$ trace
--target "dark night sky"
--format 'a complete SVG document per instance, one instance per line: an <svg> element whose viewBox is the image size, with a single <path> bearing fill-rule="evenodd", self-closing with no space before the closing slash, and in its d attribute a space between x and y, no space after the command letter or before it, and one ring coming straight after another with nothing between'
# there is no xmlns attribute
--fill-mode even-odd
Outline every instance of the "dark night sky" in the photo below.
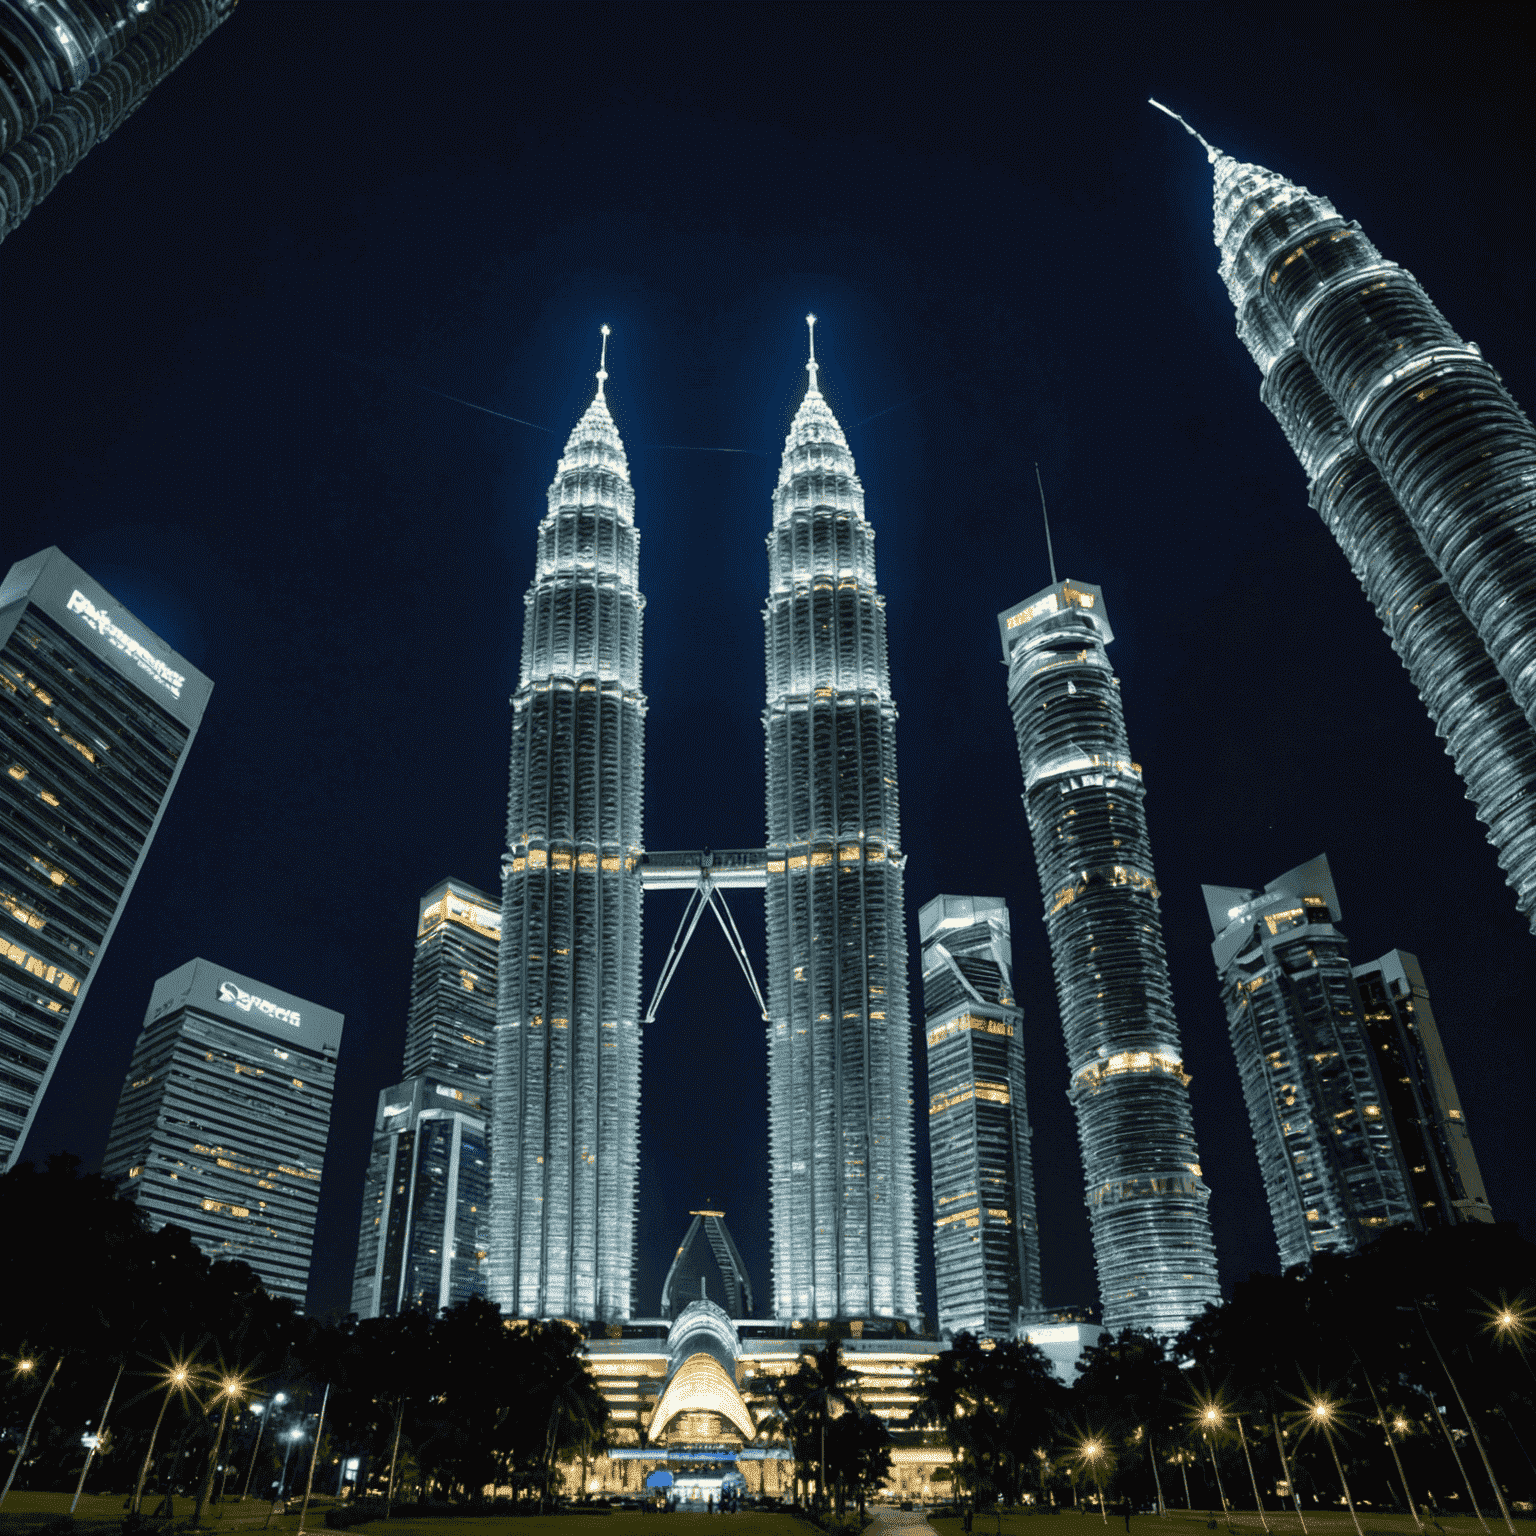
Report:
<svg viewBox="0 0 1536 1536"><path fill-rule="evenodd" d="M1530 48L1515 10L1441 6L512 6L244 2L225 26L0 247L0 567L55 542L216 682L202 731L27 1147L98 1158L154 978L200 954L347 1015L310 1299L317 1311L347 1305L372 1104L399 1071L417 897L448 872L495 890L504 828L508 716L537 527L559 446L591 393L599 323L613 325L609 394L628 449L643 540L649 847L761 844L764 544L782 435L803 387L804 313L817 312L823 384L851 439L879 540L898 728L916 1017L916 909L938 891L1003 894L1013 910L1048 1300L1095 1297L1081 1171L994 615L1048 580L1031 461L1041 462L1061 573L1103 585L1133 751L1144 766L1168 947L1225 1286L1278 1262L1211 962L1201 882L1255 886L1326 850L1357 963L1400 945L1421 957L1496 1213L1536 1236L1529 1125L1536 948L1412 688L1305 492L1302 473L1265 408L1217 275L1204 156L1144 98L1168 100L1215 142L1321 191L1413 273L1529 411L1534 401ZM718 933L703 927L645 1047L637 1308L649 1312L690 1206L718 1201L767 1297L766 1096L762 1026ZM653 896L646 925L646 997L677 921L681 897ZM761 898L734 902L760 966ZM535 431L440 398L432 389L540 424ZM926 1137L918 1131L924 1250L929 1250Z"/></svg>

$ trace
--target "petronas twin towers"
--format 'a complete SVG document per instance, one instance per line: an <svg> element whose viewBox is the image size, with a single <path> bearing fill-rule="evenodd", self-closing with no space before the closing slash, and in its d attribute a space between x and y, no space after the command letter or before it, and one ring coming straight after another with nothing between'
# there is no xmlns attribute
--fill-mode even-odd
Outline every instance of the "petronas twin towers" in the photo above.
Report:
<svg viewBox="0 0 1536 1536"><path fill-rule="evenodd" d="M521 672L513 713L494 1091L488 1293L508 1314L617 1322L631 1316L640 1091L643 724L638 534L625 452L606 401L602 366L595 398L571 434L550 489L526 608ZM768 917L768 1033L773 1309L777 1317L918 1317L910 1051L895 745L884 622L861 486L843 433L820 391L813 347L808 390L790 428L773 505L767 632L767 844L761 859Z"/></svg>

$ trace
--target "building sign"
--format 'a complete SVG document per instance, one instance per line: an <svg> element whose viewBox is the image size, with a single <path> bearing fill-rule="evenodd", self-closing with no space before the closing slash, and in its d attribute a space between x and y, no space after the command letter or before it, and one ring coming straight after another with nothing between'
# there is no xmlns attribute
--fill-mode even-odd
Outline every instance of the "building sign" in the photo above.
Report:
<svg viewBox="0 0 1536 1536"><path fill-rule="evenodd" d="M176 698L180 698L185 677L154 656L139 642L113 622L107 612L97 607L76 587L67 603L68 611L81 616L87 626L95 630L117 649L135 661L137 665Z"/></svg>
<svg viewBox="0 0 1536 1536"><path fill-rule="evenodd" d="M255 1011L297 1028L301 1026L301 1015L299 1011L282 1007L262 998L256 997L230 982L224 981L219 984L218 1000L235 1006L245 1012Z"/></svg>

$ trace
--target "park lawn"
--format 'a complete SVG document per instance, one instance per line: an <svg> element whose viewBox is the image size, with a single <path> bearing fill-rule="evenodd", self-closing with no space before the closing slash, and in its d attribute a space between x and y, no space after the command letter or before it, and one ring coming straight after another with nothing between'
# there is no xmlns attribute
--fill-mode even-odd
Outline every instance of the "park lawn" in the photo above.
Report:
<svg viewBox="0 0 1536 1536"><path fill-rule="evenodd" d="M821 1536L820 1530L786 1512L745 1511L728 1515L681 1512L648 1515L637 1510L615 1510L601 1514L564 1514L556 1516L491 1517L460 1520L394 1518L386 1524L371 1522L352 1529L370 1536L446 1536L681 1536L697 1528L695 1522L701 1521L720 1536Z"/></svg>
<svg viewBox="0 0 1536 1536"><path fill-rule="evenodd" d="M1107 1525L1095 1510L1066 1508L1059 1515L1031 1514L1023 1510L1004 1511L1000 1519L990 1512L975 1514L971 1536L1047 1536L1054 1520L1062 1527L1056 1536L1124 1536L1125 1519L1111 1510ZM1172 1510L1166 1516L1132 1515L1131 1536L1212 1536L1207 1512ZM1413 1520L1407 1513L1377 1512L1361 1509L1358 1516L1365 1536L1420 1536ZM1355 1528L1347 1511L1306 1510L1305 1517L1308 1536L1355 1536ZM1441 1516L1438 1523L1445 1536L1483 1536L1483 1527L1474 1516ZM1266 1515L1270 1536L1302 1536L1295 1510L1282 1514L1271 1511ZM1233 1510L1231 1524L1239 1536L1264 1536L1264 1528L1256 1511ZM938 1517L929 1521L939 1536L963 1536L963 1521L958 1517ZM1214 1536L1226 1536L1225 1524L1217 1515ZM1503 1522L1491 1516L1488 1527L1498 1535ZM1427 1536L1436 1536L1436 1527L1428 1523Z"/></svg>

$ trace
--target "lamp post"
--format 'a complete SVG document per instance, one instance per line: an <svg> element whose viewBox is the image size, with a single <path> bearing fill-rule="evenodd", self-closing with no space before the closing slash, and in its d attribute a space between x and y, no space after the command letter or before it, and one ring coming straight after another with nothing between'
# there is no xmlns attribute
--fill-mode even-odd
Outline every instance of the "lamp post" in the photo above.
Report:
<svg viewBox="0 0 1536 1536"><path fill-rule="evenodd" d="M252 1404L252 1412L258 1415L258 1432L252 1453L246 1480L240 1497L242 1505L249 1493L257 1455L266 1423L266 1410L269 1406L275 1409L287 1401L286 1393L277 1392L272 1398L269 1404Z"/></svg>
<svg viewBox="0 0 1536 1536"><path fill-rule="evenodd" d="M1103 1453L1103 1446L1096 1439L1088 1439L1081 1444L1081 1454L1088 1462L1093 1473L1102 1521L1107 1525L1107 1514L1098 1472L1098 1459Z"/></svg>
<svg viewBox="0 0 1536 1536"><path fill-rule="evenodd" d="M1200 1418L1202 1429L1202 1437L1205 1442L1212 1465L1224 1518L1230 1532L1232 1528L1230 1510L1226 1500L1212 1441L1209 1432L1220 1428L1224 1418L1221 1410L1214 1404L1207 1404L1201 1411Z"/></svg>
<svg viewBox="0 0 1536 1536"><path fill-rule="evenodd" d="M1283 1433L1276 1418L1272 1412L1272 1421L1283 1472L1292 1496L1303 1536L1307 1536L1307 1529L1296 1483L1289 1466L1285 1450Z"/></svg>
<svg viewBox="0 0 1536 1536"><path fill-rule="evenodd" d="M1333 1405L1325 1399L1315 1398L1309 1408L1312 1423L1320 1429L1330 1448L1341 1482L1347 1504L1358 1536L1363 1534L1343 1469L1332 1438L1332 1424L1334 1417Z"/></svg>
<svg viewBox="0 0 1536 1536"><path fill-rule="evenodd" d="M152 1461L155 1442L173 1392L184 1391L192 1379L191 1372L186 1365L178 1363L170 1368L165 1378L165 1391L138 1477L130 1507L131 1513L139 1513L145 1484Z"/></svg>
<svg viewBox="0 0 1536 1536"><path fill-rule="evenodd" d="M1533 1381L1536 1382L1536 1371L1526 1353L1525 1339L1532 1331L1530 1310L1519 1300L1511 1304L1501 1293L1500 1305L1487 1316L1485 1328L1493 1333L1500 1343L1513 1343Z"/></svg>
<svg viewBox="0 0 1536 1536"><path fill-rule="evenodd" d="M69 1514L73 1515L80 1499L88 1472L97 1450L105 1437L107 1418L125 1367L125 1361L120 1364L104 1406L101 1418L97 1425L95 1434L88 1437L88 1451L70 1507Z"/></svg>
<svg viewBox="0 0 1536 1536"><path fill-rule="evenodd" d="M193 1516L193 1526L201 1525L203 1512L212 1490L213 1479L217 1469L219 1452L232 1403L237 1400L244 1391L245 1383L239 1377L225 1376L216 1395L224 1400L214 1442L210 1452L205 1476L200 1489Z"/></svg>
<svg viewBox="0 0 1536 1536"><path fill-rule="evenodd" d="M0 1506L4 1502L10 1491L17 1472L26 1454L34 1426L43 1402L52 1386L62 1363L62 1354L57 1361L37 1400L19 1449L10 1469L4 1488L0 1493ZM16 1373L28 1377L36 1368L36 1362L29 1357L17 1362Z"/></svg>
<svg viewBox="0 0 1536 1536"><path fill-rule="evenodd" d="M297 1531L297 1536L305 1536L305 1521L312 1491L315 1467L319 1448L330 1387L327 1381L317 1422L303 1503L302 1502Z"/></svg>
<svg viewBox="0 0 1536 1536"><path fill-rule="evenodd" d="M1381 1427L1392 1455L1410 1515L1414 1520L1418 1531L1423 1532L1425 1528L1414 1504L1394 1438L1385 1418L1382 1408L1369 1375L1365 1370L1357 1351L1355 1360L1359 1363ZM1400 1430L1406 1427L1406 1422L1400 1419L1396 1422Z"/></svg>
<svg viewBox="0 0 1536 1536"><path fill-rule="evenodd" d="M295 1427L284 1437L287 1442L278 1487L278 1492L269 1505L268 1513L263 1529L269 1529L273 1512L286 1492L286 1482L289 1458L295 1444L304 1438L304 1431L302 1427Z"/></svg>
<svg viewBox="0 0 1536 1536"><path fill-rule="evenodd" d="M1269 1532L1267 1517L1257 1485L1256 1479L1240 1415L1234 1415L1239 1432L1240 1440L1248 1470L1257 1508L1264 1531Z"/></svg>

